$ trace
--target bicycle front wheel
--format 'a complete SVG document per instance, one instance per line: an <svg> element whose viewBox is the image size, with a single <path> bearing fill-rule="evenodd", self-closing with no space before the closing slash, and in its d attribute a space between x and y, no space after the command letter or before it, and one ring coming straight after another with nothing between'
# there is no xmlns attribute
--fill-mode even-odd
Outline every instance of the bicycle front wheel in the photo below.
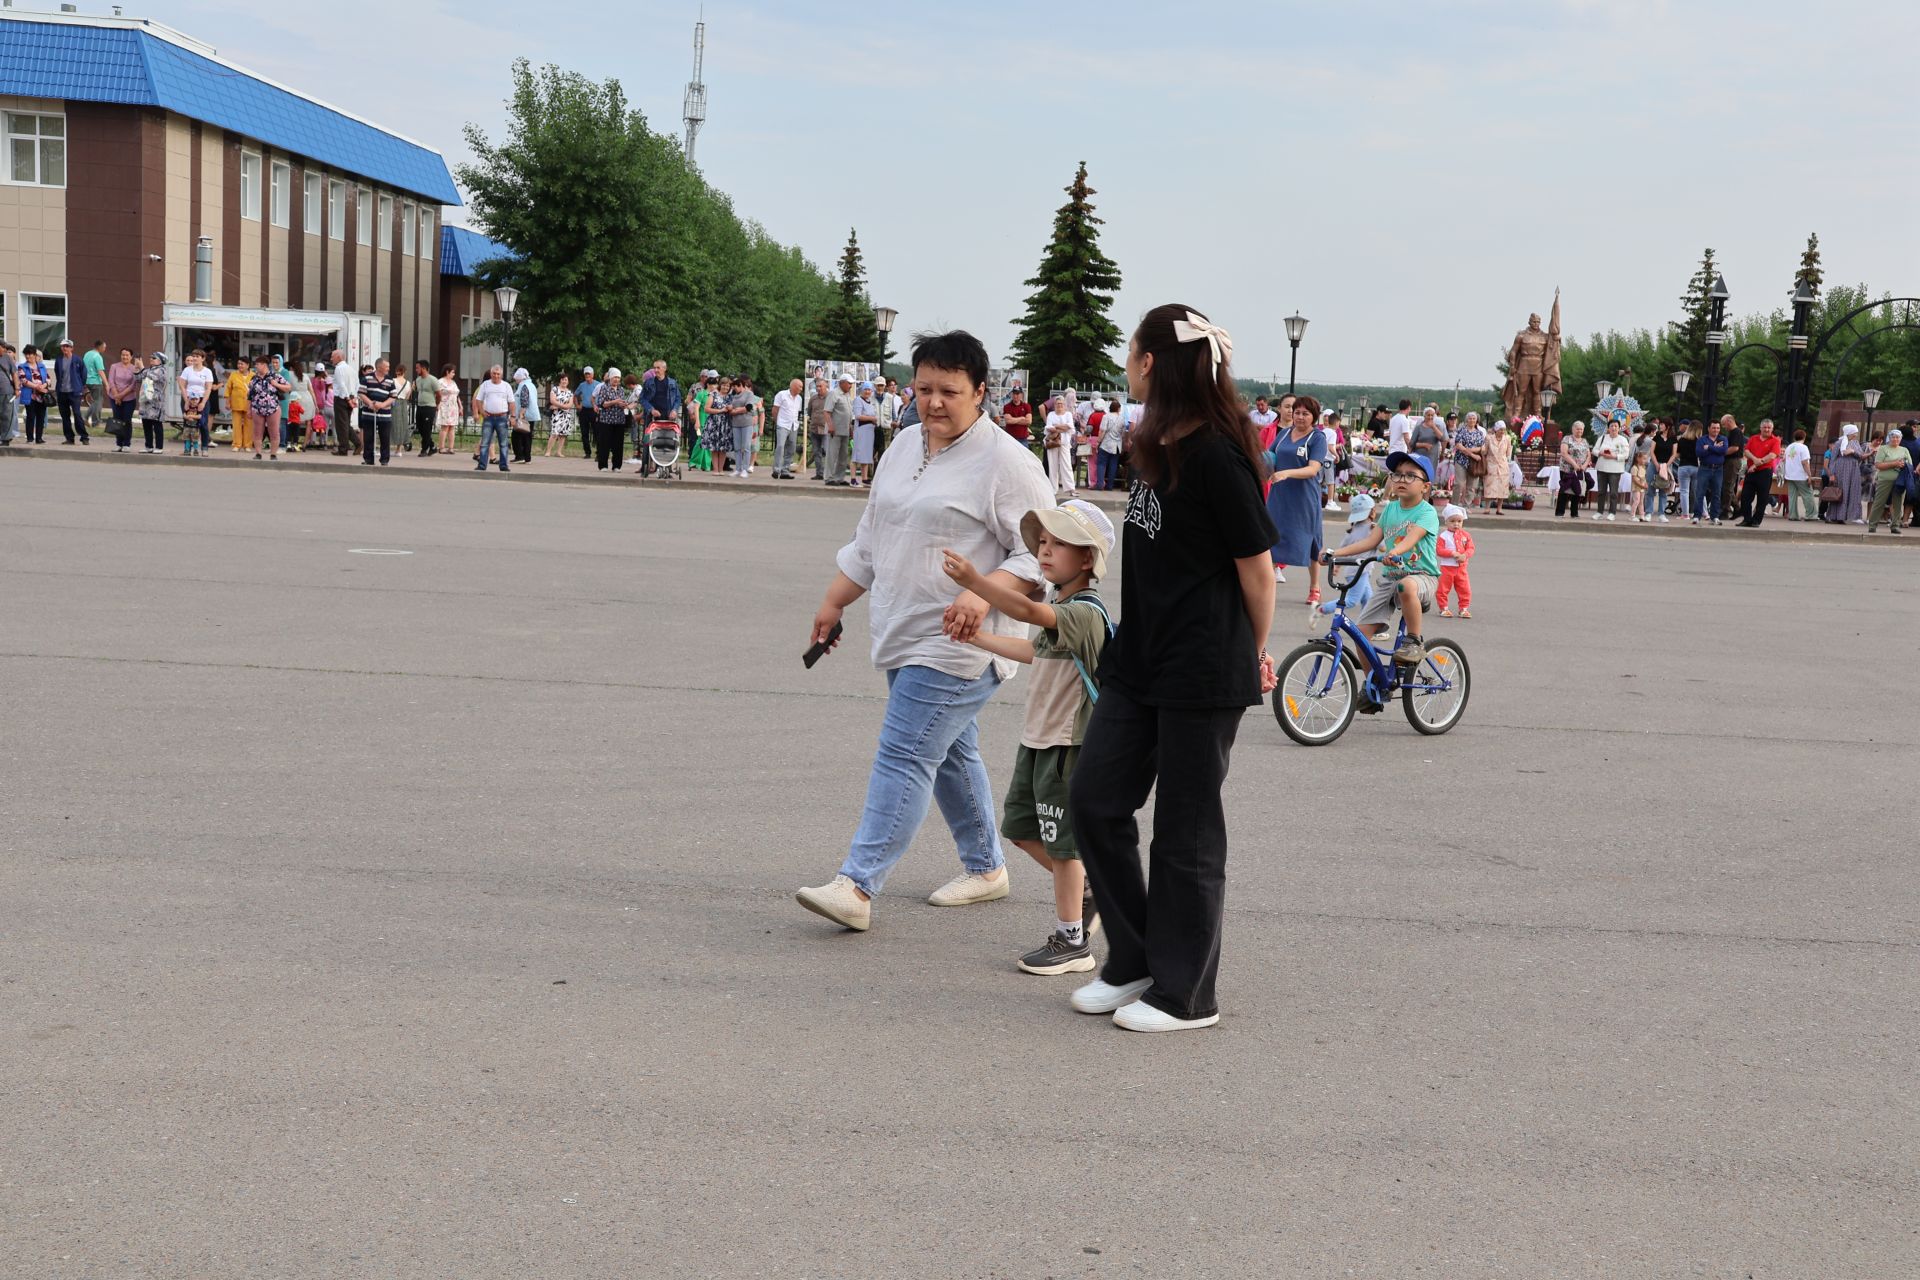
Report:
<svg viewBox="0 0 1920 1280"><path fill-rule="evenodd" d="M1436 638L1425 642L1426 658L1414 671L1404 677L1400 692L1408 722L1420 733L1430 735L1443 734L1455 726L1464 712L1470 693L1470 669L1463 650L1452 640Z"/></svg>
<svg viewBox="0 0 1920 1280"><path fill-rule="evenodd" d="M1337 739L1350 725L1358 707L1358 681L1352 656L1326 640L1304 643L1286 656L1279 665L1273 699L1274 712L1282 730L1297 743L1310 746L1324 745Z"/></svg>

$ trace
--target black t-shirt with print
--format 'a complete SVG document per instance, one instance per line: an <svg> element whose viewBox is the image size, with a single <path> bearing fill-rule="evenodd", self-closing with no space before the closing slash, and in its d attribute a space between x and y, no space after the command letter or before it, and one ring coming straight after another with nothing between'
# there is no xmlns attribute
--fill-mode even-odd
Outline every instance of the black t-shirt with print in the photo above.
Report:
<svg viewBox="0 0 1920 1280"><path fill-rule="evenodd" d="M1258 658L1235 561L1268 551L1279 535L1265 507L1253 464L1226 437L1207 429L1180 442L1181 460L1177 486L1133 484L1122 533L1122 619L1104 653L1099 676L1147 705L1194 708L1244 707L1260 702Z"/></svg>

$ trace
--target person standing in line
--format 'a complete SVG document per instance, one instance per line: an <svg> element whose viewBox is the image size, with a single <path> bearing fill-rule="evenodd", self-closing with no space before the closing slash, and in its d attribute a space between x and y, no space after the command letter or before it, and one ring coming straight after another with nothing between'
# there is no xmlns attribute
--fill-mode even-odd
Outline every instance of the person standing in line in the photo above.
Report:
<svg viewBox="0 0 1920 1280"><path fill-rule="evenodd" d="M1599 498L1590 518L1596 521L1604 517L1610 522L1615 520L1623 480L1633 452L1633 442L1623 433L1621 420L1613 419L1606 424L1605 433L1594 447L1594 464L1599 483Z"/></svg>
<svg viewBox="0 0 1920 1280"><path fill-rule="evenodd" d="M1410 451L1414 421L1409 415L1412 404L1411 400L1402 397L1398 404L1398 411L1391 416L1387 428L1388 452Z"/></svg>
<svg viewBox="0 0 1920 1280"><path fill-rule="evenodd" d="M252 378L252 368L246 361L236 361L221 383L221 399L229 421L229 445L236 455L253 449L253 417L249 399L249 389Z"/></svg>
<svg viewBox="0 0 1920 1280"><path fill-rule="evenodd" d="M1761 528L1771 498L1775 470L1782 453L1782 444L1775 431L1775 425L1771 419L1763 419L1756 434L1747 439L1744 449L1745 474L1739 500L1740 523L1742 527Z"/></svg>
<svg viewBox="0 0 1920 1280"><path fill-rule="evenodd" d="M253 362L254 370L249 382L245 398L242 402L251 418L251 435L256 461L262 458L261 447L270 450L276 461L278 456L277 424L279 416L281 388L287 385L286 380L274 371L267 355L255 355Z"/></svg>
<svg viewBox="0 0 1920 1280"><path fill-rule="evenodd" d="M354 417L359 399L359 378L342 349L335 349L331 354L331 385L333 400L334 438L332 452L337 456L348 456L355 446Z"/></svg>
<svg viewBox="0 0 1920 1280"><path fill-rule="evenodd" d="M419 438L419 457L431 457L436 453L435 432L439 391L439 380L433 376L429 362L417 358L413 364L412 399L413 411L412 426Z"/></svg>
<svg viewBox="0 0 1920 1280"><path fill-rule="evenodd" d="M1033 454L995 425L984 408L989 363L985 347L969 333L917 336L912 353L920 426L906 429L882 460L852 540L837 553L836 570L810 626L810 644L833 648L847 607L867 595L872 664L884 673L889 690L861 820L839 872L826 884L798 889L796 899L804 908L854 931L869 930L874 899L936 802L957 848L962 870L928 899L936 907L964 907L1008 897L1009 878L996 830L992 784L978 749L978 713L1018 665L969 643L983 634L1009 639L1024 637L1026 628L968 589L955 592L942 567L945 552L970 560L995 584L1025 596L1042 580L1037 558L1027 547L1020 527L1028 511L1054 506Z"/></svg>
<svg viewBox="0 0 1920 1280"><path fill-rule="evenodd" d="M711 459L711 469L715 473L734 470L728 457L733 445L733 385L731 377L721 377L707 394L702 411L704 426L702 439Z"/></svg>
<svg viewBox="0 0 1920 1280"><path fill-rule="evenodd" d="M82 357L85 374L85 410L88 429L96 434L100 433L103 413L107 409L105 391L105 374L107 366L107 344L104 339L98 339Z"/></svg>
<svg viewBox="0 0 1920 1280"><path fill-rule="evenodd" d="M1781 475L1788 489L1787 517L1789 521L1814 520L1818 513L1817 496L1812 487L1813 472L1810 448L1806 445L1807 433L1804 428L1796 428L1791 442L1783 450L1781 462Z"/></svg>
<svg viewBox="0 0 1920 1280"><path fill-rule="evenodd" d="M1900 485L1903 475L1911 479L1913 459L1910 451L1903 446L1903 437L1900 429L1891 429L1885 435L1884 442L1873 451L1874 484L1867 522L1867 532L1871 534L1877 531L1881 519L1890 515L1889 534L1898 535L1902 533L1904 491Z"/></svg>
<svg viewBox="0 0 1920 1280"><path fill-rule="evenodd" d="M1024 445L1031 440L1034 412L1032 405L1027 401L1021 383L1015 382L1001 411L1000 425L1010 436Z"/></svg>
<svg viewBox="0 0 1920 1280"><path fill-rule="evenodd" d="M825 481L825 444L829 422L830 387L826 378L820 377L813 382L813 392L806 401L805 424L812 451L812 479Z"/></svg>
<svg viewBox="0 0 1920 1280"><path fill-rule="evenodd" d="M645 445L645 438L649 431L661 425L675 425L681 410L682 398L678 382L669 375L667 361L656 358L651 367L650 376L644 381L636 410L636 416L642 424L640 434L642 438L640 457L643 477L652 473L654 467L650 452Z"/></svg>
<svg viewBox="0 0 1920 1280"><path fill-rule="evenodd" d="M572 434L577 422L576 400L567 373L561 372L550 387L548 394L548 408L549 436L543 458L555 457L557 448L559 456L564 457L566 440Z"/></svg>
<svg viewBox="0 0 1920 1280"><path fill-rule="evenodd" d="M269 357L269 372L279 392L277 399L275 418L276 442L282 446L287 442L289 435L288 423L295 385L295 372L290 363L277 354ZM256 450L261 442L256 438Z"/></svg>
<svg viewBox="0 0 1920 1280"><path fill-rule="evenodd" d="M1070 786L1069 812L1109 947L1099 978L1073 993L1070 1007L1084 1014L1108 1014L1124 1029L1147 1033L1212 1027L1220 1018L1215 991L1221 944L1228 841L1222 795L1235 736L1246 710L1274 686L1273 668L1264 648L1274 608L1270 549L1279 536L1261 497L1264 463L1250 419L1232 379L1230 335L1190 307L1173 303L1149 310L1130 340L1126 361L1127 393L1146 408L1132 443L1133 486L1124 522L1120 624L1098 669L1100 689ZM1143 875L1136 816L1151 792L1156 797L1149 870Z"/></svg>
<svg viewBox="0 0 1920 1280"><path fill-rule="evenodd" d="M497 458L499 470L504 473L510 470L509 461L511 417L513 410L513 391L504 381L502 366L494 365L489 370L487 379L478 385L473 398L475 415L481 419L481 431L476 470L484 472L497 441Z"/></svg>
<svg viewBox="0 0 1920 1280"><path fill-rule="evenodd" d="M1257 439L1263 451L1270 451L1274 440L1279 431L1279 415L1270 408L1267 396L1257 396L1250 418L1255 430Z"/></svg>
<svg viewBox="0 0 1920 1280"><path fill-rule="evenodd" d="M164 352L155 351L150 353L138 384L137 411L142 421L144 453L154 455L164 453L164 420L166 405L167 381Z"/></svg>
<svg viewBox="0 0 1920 1280"><path fill-rule="evenodd" d="M1721 516L1725 470L1730 447L1729 439L1721 434L1723 423L1733 421L1730 414L1724 420L1706 424L1706 434L1695 442L1697 465L1695 505L1690 521L1691 525L1699 525L1702 519L1709 519L1715 527L1722 523Z"/></svg>
<svg viewBox="0 0 1920 1280"><path fill-rule="evenodd" d="M1668 523L1667 508L1669 497L1674 484L1674 461L1676 454L1676 443L1673 439L1671 423L1664 419L1658 422L1648 438L1650 446L1646 469L1645 522Z"/></svg>
<svg viewBox="0 0 1920 1280"><path fill-rule="evenodd" d="M1677 514L1685 521L1692 513L1694 493L1697 488L1699 471L1697 455L1697 444L1700 432L1697 424L1691 420L1682 420L1678 435L1674 442L1674 473L1676 484Z"/></svg>
<svg viewBox="0 0 1920 1280"><path fill-rule="evenodd" d="M391 426L396 390L389 372L390 364L382 357L369 369L363 369L360 379L359 396L362 430L362 465L375 465L375 440L377 435L379 448L378 465L387 466L390 460Z"/></svg>
<svg viewBox="0 0 1920 1280"><path fill-rule="evenodd" d="M593 399L593 415L595 438L595 454L597 469L618 472L623 469L625 440L631 412L628 389L623 386L623 373L617 368L610 366Z"/></svg>
<svg viewBox="0 0 1920 1280"><path fill-rule="evenodd" d="M1585 439L1585 423L1572 423L1571 433L1562 438L1558 455L1558 493L1555 506L1555 518L1565 514L1577 521L1581 501L1584 493L1587 470L1592 458L1592 448Z"/></svg>
<svg viewBox="0 0 1920 1280"><path fill-rule="evenodd" d="M727 428L732 475L738 478L748 478L755 450L754 398L746 378L735 378L723 401L723 421Z"/></svg>
<svg viewBox="0 0 1920 1280"><path fill-rule="evenodd" d="M532 441L541 418L539 389L523 366L514 370L513 381L515 401L513 420L513 440L516 461L529 465L532 457Z"/></svg>
<svg viewBox="0 0 1920 1280"><path fill-rule="evenodd" d="M1513 439L1506 423L1503 419L1495 422L1486 442L1485 474L1483 478L1483 496L1490 511L1496 516L1503 515L1503 503L1510 494L1513 457Z"/></svg>
<svg viewBox="0 0 1920 1280"><path fill-rule="evenodd" d="M1118 487L1121 456L1126 444L1126 407L1117 400L1106 411L1101 419L1092 459L1095 471L1092 487L1103 490L1111 490Z"/></svg>
<svg viewBox="0 0 1920 1280"><path fill-rule="evenodd" d="M825 475L825 484L830 487L849 487L847 454L853 430L855 397L852 374L842 372L836 390L830 394L827 404L827 427Z"/></svg>
<svg viewBox="0 0 1920 1280"><path fill-rule="evenodd" d="M1487 478L1492 468L1486 431L1480 426L1478 412L1469 411L1453 438L1453 451L1456 503L1470 510L1484 500Z"/></svg>
<svg viewBox="0 0 1920 1280"><path fill-rule="evenodd" d="M187 355L185 365L178 378L180 396L183 409L183 441L185 454L206 457L210 442L210 398L215 385L213 372L205 366L206 354L203 349L196 348Z"/></svg>
<svg viewBox="0 0 1920 1280"><path fill-rule="evenodd" d="M79 444L83 446L91 443L85 416L86 390L86 370L84 361L74 354L74 344L69 337L61 341L53 367L55 388L55 402L62 420L64 444L75 444L77 426Z"/></svg>
<svg viewBox="0 0 1920 1280"><path fill-rule="evenodd" d="M787 388L777 393L774 398L775 434L772 474L776 480L794 480L794 448L804 404L804 382L794 377Z"/></svg>
<svg viewBox="0 0 1920 1280"><path fill-rule="evenodd" d="M1319 557L1324 548L1322 478L1326 439L1318 429L1319 402L1312 396L1302 395L1294 397L1286 430L1277 434L1272 448L1264 457L1270 482L1265 501L1265 510L1278 533L1271 548L1271 575L1276 584L1286 583L1284 568L1291 563L1308 567L1310 589L1305 602L1313 607L1321 601Z"/></svg>
<svg viewBox="0 0 1920 1280"><path fill-rule="evenodd" d="M132 419L135 410L140 378L140 369L131 348L121 348L119 360L104 371L100 390L109 407L114 426L116 452L123 453L131 452Z"/></svg>
<svg viewBox="0 0 1920 1280"><path fill-rule="evenodd" d="M595 368L586 365L582 370L577 390L577 397L580 416L584 453L587 458L596 459L598 455L597 418L594 407L597 396L602 384L595 376Z"/></svg>
<svg viewBox="0 0 1920 1280"><path fill-rule="evenodd" d="M1441 421L1434 406L1429 405L1424 409L1421 417L1414 424L1409 433L1411 443L1408 451L1426 458L1435 475L1439 475L1446 437Z"/></svg>
<svg viewBox="0 0 1920 1280"><path fill-rule="evenodd" d="M456 437L464 419L462 395L454 364L448 363L443 365L437 380L435 423L439 438L434 452L452 454L456 449Z"/></svg>
<svg viewBox="0 0 1920 1280"><path fill-rule="evenodd" d="M875 446L878 423L879 408L874 398L875 390L872 381L862 381L853 407L852 464L851 487L863 487L871 477L875 458Z"/></svg>
<svg viewBox="0 0 1920 1280"><path fill-rule="evenodd" d="M43 445L48 406L56 394L54 390L54 377L39 348L30 344L24 348L16 381L29 445Z"/></svg>
<svg viewBox="0 0 1920 1280"><path fill-rule="evenodd" d="M15 348L0 338L0 445L10 445L18 433L16 406L18 391L18 367Z"/></svg>
<svg viewBox="0 0 1920 1280"><path fill-rule="evenodd" d="M1728 444L1728 455L1723 465L1723 479L1720 506L1717 514L1723 519L1734 517L1744 477L1746 434L1730 413L1722 418L1723 432Z"/></svg>
<svg viewBox="0 0 1920 1280"><path fill-rule="evenodd" d="M1072 497L1075 491L1075 480L1073 458L1073 439L1076 428L1073 412L1064 396L1056 396L1050 402L1044 425L1044 443L1046 466L1055 488L1056 500Z"/></svg>

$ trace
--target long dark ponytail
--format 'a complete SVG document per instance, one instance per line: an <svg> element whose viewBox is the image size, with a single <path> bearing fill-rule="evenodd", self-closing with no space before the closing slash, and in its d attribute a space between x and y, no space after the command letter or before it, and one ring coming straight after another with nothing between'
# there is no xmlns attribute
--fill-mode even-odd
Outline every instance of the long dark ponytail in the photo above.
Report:
<svg viewBox="0 0 1920 1280"><path fill-rule="evenodd" d="M1141 422L1133 434L1131 468L1149 485L1158 485L1164 477L1169 490L1179 484L1179 442L1194 433L1213 431L1225 438L1248 459L1256 475L1264 480L1268 469L1246 406L1235 385L1227 358L1214 365L1211 343L1203 339L1182 343L1174 332L1176 322L1207 318L1195 309L1178 303L1154 307L1142 319L1132 339L1141 353L1154 357Z"/></svg>

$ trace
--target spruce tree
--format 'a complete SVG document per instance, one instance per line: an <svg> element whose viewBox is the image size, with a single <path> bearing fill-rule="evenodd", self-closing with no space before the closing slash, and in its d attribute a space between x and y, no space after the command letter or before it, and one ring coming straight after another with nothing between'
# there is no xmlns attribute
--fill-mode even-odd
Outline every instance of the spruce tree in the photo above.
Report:
<svg viewBox="0 0 1920 1280"><path fill-rule="evenodd" d="M1085 161L1081 161L1072 184L1065 189L1071 199L1056 214L1052 235L1035 276L1023 282L1032 288L1014 345L1014 363L1027 369L1034 389L1117 382L1121 372L1109 354L1123 343L1123 335L1107 315L1122 280L1117 265L1099 250L1096 228L1104 221L1094 215Z"/></svg>
<svg viewBox="0 0 1920 1280"><path fill-rule="evenodd" d="M1673 326L1671 337L1671 368L1688 370L1694 377L1687 396L1676 398L1675 412L1683 412L1682 403L1689 399L1698 403L1710 348L1706 338L1711 318L1711 301L1709 296L1717 276L1713 249L1707 248L1681 299L1683 310L1682 319Z"/></svg>
<svg viewBox="0 0 1920 1280"><path fill-rule="evenodd" d="M1824 276L1820 256L1817 233L1810 235L1795 277L1796 291L1799 284L1803 282L1810 283L1815 296L1819 296Z"/></svg>
<svg viewBox="0 0 1920 1280"><path fill-rule="evenodd" d="M850 228L849 239L838 261L838 296L822 315L815 327L815 336L822 348L817 358L859 361L878 361L884 357L865 278L863 258L857 239L857 232Z"/></svg>

